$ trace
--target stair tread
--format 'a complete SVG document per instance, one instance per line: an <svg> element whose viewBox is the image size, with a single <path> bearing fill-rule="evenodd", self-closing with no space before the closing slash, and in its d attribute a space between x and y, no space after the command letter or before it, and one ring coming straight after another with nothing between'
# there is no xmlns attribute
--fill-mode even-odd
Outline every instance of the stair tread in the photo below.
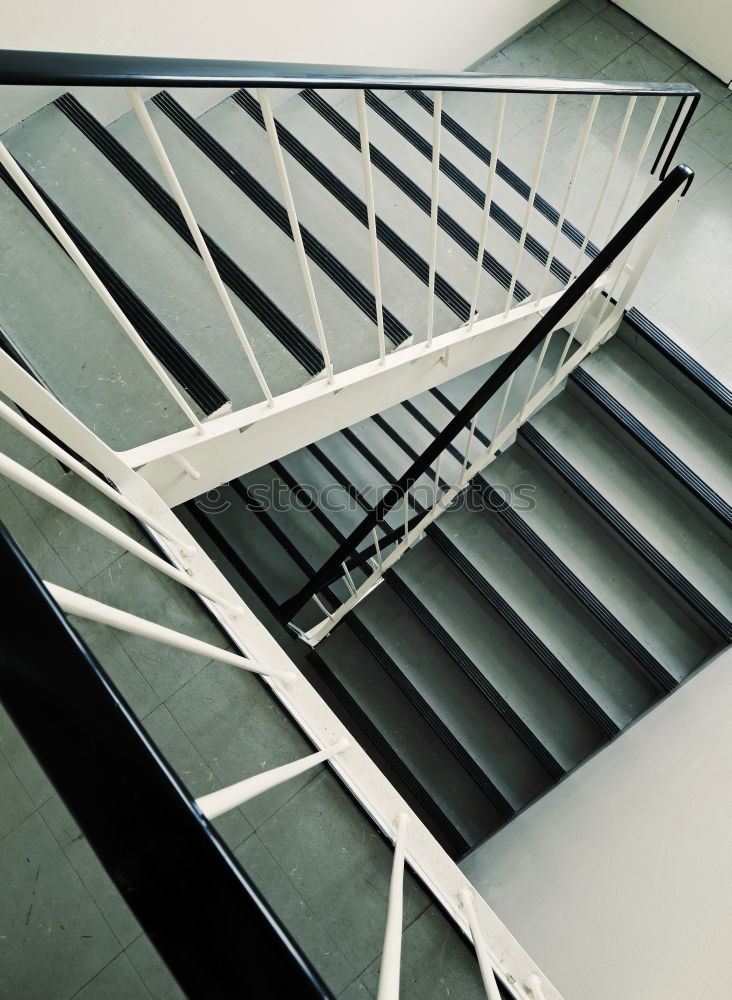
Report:
<svg viewBox="0 0 732 1000"><path fill-rule="evenodd" d="M710 419L688 402L686 398L625 343L618 338L613 338L604 347L586 360L584 366L588 373L653 434L679 459L708 485L728 504L732 501L732 474L729 461L732 454L732 441Z"/></svg>
<svg viewBox="0 0 732 1000"><path fill-rule="evenodd" d="M97 148L75 126L57 107L48 106L8 134L7 145L129 286L213 378L235 405L247 405L262 400L261 390L199 257L184 242ZM285 391L306 382L307 374L242 303L235 303L273 390ZM144 136L137 139L138 152L145 142Z"/></svg>
<svg viewBox="0 0 732 1000"><path fill-rule="evenodd" d="M154 104L149 104L148 109L198 222L317 346L318 338L292 239L276 226L260 208L243 192ZM338 368L345 368L366 359L359 355L359 348L371 334L371 323L331 279L310 261L310 271L331 357ZM161 179L161 172L135 119L130 114L114 124L114 133L157 179ZM252 133L249 141L266 147L266 136ZM205 118L219 114L215 107ZM327 334L338 329L338 338ZM276 348L281 351L281 346L275 341Z"/></svg>
<svg viewBox="0 0 732 1000"><path fill-rule="evenodd" d="M697 514L692 505L680 504L676 493L670 491L654 473L653 467L623 445L623 441L603 429L602 425L592 419L592 412L570 391L559 396L532 418L531 423L609 503L695 587L729 618L732 614L732 560L723 540Z"/></svg>
<svg viewBox="0 0 732 1000"><path fill-rule="evenodd" d="M67 408L114 449L123 450L188 427L188 421L120 326L97 296L74 263L7 186L0 181L0 218L7 233L13 233L13 239L4 240L0 246L2 323L6 335L31 362L36 371Z"/></svg>
<svg viewBox="0 0 732 1000"><path fill-rule="evenodd" d="M496 483L512 489L523 483L532 483L536 488L534 509L522 512L520 517L628 630L650 652L679 680L715 650L715 643L683 605L676 601L641 561L630 554L596 518L536 460L519 443L502 454L487 470L486 477L491 484Z"/></svg>
<svg viewBox="0 0 732 1000"><path fill-rule="evenodd" d="M366 288L373 292L373 281L368 229L287 150L286 144L282 142L283 155L300 222L322 241L336 257L356 275ZM268 143L260 144L264 133L260 125L232 100L214 109L202 119L202 124L226 146L270 192L279 197L272 166L272 155ZM419 333L426 323L425 287L403 262L382 249L379 254L380 282L384 305L413 333ZM362 182L351 191L363 201L364 195ZM322 161L320 147L307 145L309 151ZM376 344L376 329L375 325L371 347ZM281 115L279 110L276 115L279 122ZM391 347L387 338L387 350Z"/></svg>
<svg viewBox="0 0 732 1000"><path fill-rule="evenodd" d="M355 614L384 649L457 739L517 810L552 783L545 771L501 716L483 699L477 698L474 686L424 626L406 607L388 583L377 588L358 606Z"/></svg>
<svg viewBox="0 0 732 1000"><path fill-rule="evenodd" d="M480 597L428 538L416 546L396 565L394 571L437 619L450 636L459 637L460 647L567 771L600 744L597 731L577 705L515 634Z"/></svg>
<svg viewBox="0 0 732 1000"><path fill-rule="evenodd" d="M346 623L342 623L327 642L318 647L318 653L388 742L393 750L469 843L476 843L502 823L502 819L471 778L444 748L443 744L396 685L351 631Z"/></svg>
<svg viewBox="0 0 732 1000"><path fill-rule="evenodd" d="M302 99L298 103L292 102L281 109L277 116L298 138L313 149L335 175L353 191L358 193L363 191L362 162L360 152L349 143ZM397 233L426 263L429 259L430 229L429 216L407 198L378 170L374 169L372 173L377 216ZM455 245L443 231L438 230L437 272L462 296L466 310L471 291L474 266L469 256ZM460 316L435 296L434 333L442 333L459 327L462 322ZM422 290L425 317L427 312L427 286L422 281ZM422 330L415 330L415 339L422 340L427 326L423 323ZM380 245L380 254L385 252Z"/></svg>
<svg viewBox="0 0 732 1000"><path fill-rule="evenodd" d="M622 728L655 700L656 691L627 651L600 627L589 611L558 581L531 550L497 513L489 510L480 513L466 505L442 516L437 525L477 570L523 620L611 718ZM520 508L531 499L514 496L510 502Z"/></svg>

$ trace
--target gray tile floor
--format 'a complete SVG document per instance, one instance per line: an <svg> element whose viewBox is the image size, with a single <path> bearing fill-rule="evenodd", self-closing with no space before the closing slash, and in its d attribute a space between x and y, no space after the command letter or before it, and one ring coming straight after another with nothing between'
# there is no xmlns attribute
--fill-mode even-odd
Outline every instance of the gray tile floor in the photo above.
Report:
<svg viewBox="0 0 732 1000"><path fill-rule="evenodd" d="M172 1000L181 994L7 716L0 711L0 1000ZM479 66L493 72L690 80L704 91L701 109L681 152L699 176L640 292L638 305L721 379L732 382L732 288L732 97L722 84L605 0L574 0ZM220 833L320 969L336 994L349 999L375 996L391 854L329 772L321 768L217 821ZM305 751L303 739L254 677L95 626L80 623L79 630L193 793L199 794ZM0 480L0 516L43 577L134 611L220 644L219 635L188 594L4 480ZM463 1000L482 995L474 957L415 883L409 880L405 909L403 996L417 998L458 996ZM3 425L0 431L0 448L140 538L139 529ZM527 134L518 120L511 134L517 150Z"/></svg>
<svg viewBox="0 0 732 1000"><path fill-rule="evenodd" d="M698 87L702 94L700 106L675 159L692 167L697 174L689 193L682 202L638 290L634 303L686 350L725 384L732 386L732 288L728 277L732 272L732 93L722 82L607 0L572 0L500 51L480 60L471 69L497 73L627 80L686 81ZM517 147L522 138L513 134L510 142ZM571 144L567 144L568 155L574 155ZM606 159L604 152L596 171Z"/></svg>

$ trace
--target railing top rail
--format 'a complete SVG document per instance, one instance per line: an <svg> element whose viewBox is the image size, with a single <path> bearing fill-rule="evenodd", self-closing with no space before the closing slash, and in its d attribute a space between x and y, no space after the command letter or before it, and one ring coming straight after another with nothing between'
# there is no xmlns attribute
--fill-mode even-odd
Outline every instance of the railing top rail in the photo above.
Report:
<svg viewBox="0 0 732 1000"><path fill-rule="evenodd" d="M0 666L0 703L4 705L132 910L191 1000L246 996L293 996L325 1000L333 995L212 828L82 640L77 635L2 523L0 523L0 564L5 584L6 622Z"/></svg>
<svg viewBox="0 0 732 1000"><path fill-rule="evenodd" d="M0 50L0 84L12 85L191 87L226 87L415 89L486 92L687 97L700 94L693 85L685 83L624 82L521 76L499 76L469 72L443 73L401 68L365 67L298 63L176 58L14 50Z"/></svg>

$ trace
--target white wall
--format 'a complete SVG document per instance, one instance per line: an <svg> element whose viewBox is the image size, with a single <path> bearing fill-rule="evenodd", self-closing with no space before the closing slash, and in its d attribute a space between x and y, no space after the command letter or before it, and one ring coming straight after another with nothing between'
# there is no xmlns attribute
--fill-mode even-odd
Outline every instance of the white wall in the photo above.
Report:
<svg viewBox="0 0 732 1000"><path fill-rule="evenodd" d="M2 12L2 48L182 57L309 62L459 71L502 44L554 6L558 0L392 0L266 0L256 3L251 0L125 0L113 3L103 0L74 0L73 4L56 0L31 0L30 4L11 0ZM64 88L24 88L0 86L0 134L60 95ZM126 110L124 100L110 91L86 94L86 103L105 124Z"/></svg>
<svg viewBox="0 0 732 1000"><path fill-rule="evenodd" d="M77 0L73 3L46 0L16 1L4 6L2 48L131 54L321 62L461 70L558 2L554 0L400 0L265 0L259 3L243 0L126 0L112 3L101 0Z"/></svg>
<svg viewBox="0 0 732 1000"><path fill-rule="evenodd" d="M493 908L567 1000L716 1000L728 996L732 977L732 889L729 882L732 857L732 653L728 650L622 735L475 852L461 865Z"/></svg>
<svg viewBox="0 0 732 1000"><path fill-rule="evenodd" d="M630 0L614 0L617 4L648 27L680 49L728 84L732 78L732 0Z"/></svg>

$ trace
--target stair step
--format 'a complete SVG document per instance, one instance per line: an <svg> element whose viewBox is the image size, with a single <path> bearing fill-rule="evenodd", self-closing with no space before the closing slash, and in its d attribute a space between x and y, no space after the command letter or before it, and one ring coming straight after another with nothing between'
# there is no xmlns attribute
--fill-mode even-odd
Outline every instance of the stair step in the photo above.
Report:
<svg viewBox="0 0 732 1000"><path fill-rule="evenodd" d="M721 539L694 510L695 497L689 495L689 505L680 504L678 498L654 473L653 466L625 447L619 439L603 430L602 424L592 419L592 403L586 408L574 393L565 392L536 415L522 433L523 438L538 451L619 534L669 582L722 637L732 639L729 617L732 612L732 568L729 550Z"/></svg>
<svg viewBox="0 0 732 1000"><path fill-rule="evenodd" d="M506 491L516 491L524 484L535 485L534 507L520 512L509 510L505 516L534 534L533 545L544 546L561 560L561 567L554 567L601 619L632 653L662 690L668 690L714 652L717 644L699 624L694 614L670 593L649 567L645 565L605 528L577 497L518 443L499 457L487 470L485 478L493 485L500 484Z"/></svg>
<svg viewBox="0 0 732 1000"><path fill-rule="evenodd" d="M363 199L363 183L353 191L342 183L318 156L301 142L282 122L278 122L278 134L300 222L329 248L335 262L349 268L373 298L373 276L367 224L367 212ZM231 101L205 116L202 124L232 152L263 185L276 194L270 146L262 147L261 140L252 143L249 136L258 131L263 132L264 124L260 107L255 97L244 89ZM381 292L384 304L384 321L387 346L400 343L424 326L426 318L424 286L411 270L393 254L382 253L379 260Z"/></svg>
<svg viewBox="0 0 732 1000"><path fill-rule="evenodd" d="M503 816L453 757L445 751L443 743L406 696L344 622L324 644L320 644L315 654L358 709L370 724L370 737L381 736L376 745L393 766L401 763L400 776L409 783L413 794L433 816L438 815L452 840L462 839L463 852L470 845L478 842L503 823Z"/></svg>
<svg viewBox="0 0 732 1000"><path fill-rule="evenodd" d="M685 486L703 500L725 526L732 526L732 474L729 470L729 459L732 452L730 438L627 345L616 337L583 363L572 376L575 382L596 400L658 460L673 472Z"/></svg>
<svg viewBox="0 0 732 1000"><path fill-rule="evenodd" d="M0 182L0 218L4 231L14 236L3 241L0 251L3 288L13 288L13 294L3 294L2 326L6 335L65 406L112 448L121 451L188 427L188 421L113 316L102 303L79 270L43 226L4 183Z"/></svg>
<svg viewBox="0 0 732 1000"><path fill-rule="evenodd" d="M475 686L423 624L408 608L388 583L375 589L349 618L358 620L389 656L406 682L445 726L451 736L495 787L500 798L509 804L506 818L552 784L548 773L498 712L484 698L476 698Z"/></svg>
<svg viewBox="0 0 732 1000"><path fill-rule="evenodd" d="M442 636L449 638L451 647L459 647L459 657L471 662L545 749L548 766L559 765L559 774L570 769L602 743L600 735L582 710L508 625L481 597L431 540L427 539L414 548L392 571L411 591L435 620Z"/></svg>
<svg viewBox="0 0 732 1000"><path fill-rule="evenodd" d="M644 359L660 374L677 389L698 409L721 426L728 435L732 435L732 392L698 362L681 348L651 320L634 307L627 311L616 335Z"/></svg>
<svg viewBox="0 0 732 1000"><path fill-rule="evenodd" d="M35 115L8 134L8 145L119 275L237 406L262 400L262 392L198 255L191 249L118 168L118 162L129 166L129 156L110 152L111 159L54 104ZM242 309L241 320L250 331L254 348L263 352L263 369L279 391L301 385L307 376L299 366L247 309ZM144 173L135 179L141 184L149 180ZM109 134L100 127L96 128L103 138ZM140 147L147 141L141 135L137 140Z"/></svg>
<svg viewBox="0 0 732 1000"><path fill-rule="evenodd" d="M292 239L285 209L281 202L259 184L241 164L231 163L200 123L185 114L169 97L163 102L149 102L148 109L198 222L211 235L234 262L254 280L257 284L307 336L314 347L318 348L318 337ZM369 341L372 324L330 277L316 265L310 268L324 330L339 330L339 336L330 338L329 347L333 361L340 368L350 367L354 346ZM156 178L161 179L160 171L134 117L126 116L113 125L114 132ZM253 128L249 140L268 150L266 136Z"/></svg>

